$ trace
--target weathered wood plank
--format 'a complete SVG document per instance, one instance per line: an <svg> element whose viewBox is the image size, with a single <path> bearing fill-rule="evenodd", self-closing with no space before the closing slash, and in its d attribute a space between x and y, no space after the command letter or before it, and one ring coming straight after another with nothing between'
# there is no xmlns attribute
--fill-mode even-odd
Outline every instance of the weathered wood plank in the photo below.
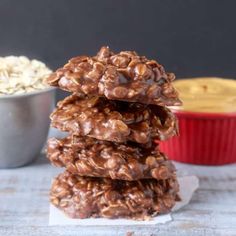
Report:
<svg viewBox="0 0 236 236"><path fill-rule="evenodd" d="M48 227L48 212L49 208L48 197L48 193L52 177L61 171L60 169L53 167L46 161L45 157L41 156L38 161L30 166L16 169L6 170L0 170L0 235L16 235L20 236L31 235L73 235L124 235L128 232L133 232L137 235L181 235L185 236L198 235L236 235L236 165L231 165L220 167L205 167L181 164L177 164L178 169L184 174L196 174L200 179L200 187L193 197L191 203L179 211L173 214L174 221L163 225L154 226L116 227L73 227Z"/></svg>

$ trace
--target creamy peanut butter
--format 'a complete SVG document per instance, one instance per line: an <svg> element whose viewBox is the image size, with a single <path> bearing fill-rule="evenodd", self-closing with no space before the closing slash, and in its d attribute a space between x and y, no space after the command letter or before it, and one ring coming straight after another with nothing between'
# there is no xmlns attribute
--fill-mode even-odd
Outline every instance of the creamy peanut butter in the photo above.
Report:
<svg viewBox="0 0 236 236"><path fill-rule="evenodd" d="M182 79L174 81L174 85L179 92L180 98L183 102L183 106L177 107L172 107L173 109L187 111L199 112L222 113L236 112L236 80L211 77L202 77L200 78Z"/></svg>

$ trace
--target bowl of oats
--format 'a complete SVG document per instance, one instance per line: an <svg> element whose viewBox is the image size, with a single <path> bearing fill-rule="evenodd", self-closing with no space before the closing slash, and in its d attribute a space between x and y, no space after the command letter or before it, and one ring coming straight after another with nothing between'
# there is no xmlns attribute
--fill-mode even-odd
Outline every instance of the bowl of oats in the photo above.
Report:
<svg viewBox="0 0 236 236"><path fill-rule="evenodd" d="M0 57L0 139L0 168L13 168L22 166L30 163L38 156L46 140L49 128L49 116L54 106L55 90L51 88L44 82L50 73L51 75L51 70L43 63L37 60L31 60L24 56L9 56L5 57Z"/></svg>

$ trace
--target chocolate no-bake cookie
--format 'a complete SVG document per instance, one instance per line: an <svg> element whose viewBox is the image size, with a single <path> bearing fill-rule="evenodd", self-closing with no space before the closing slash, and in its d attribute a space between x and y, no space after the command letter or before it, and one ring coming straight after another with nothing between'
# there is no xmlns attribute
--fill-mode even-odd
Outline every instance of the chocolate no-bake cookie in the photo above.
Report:
<svg viewBox="0 0 236 236"><path fill-rule="evenodd" d="M53 86L57 86L64 90L80 94L100 96L104 96L109 99L116 100L121 100L131 102L138 102L148 104L163 105L180 105L181 103L178 97L178 94L171 82L175 79L174 73L166 73L163 67L154 60L150 60L143 56L139 56L135 51L122 51L116 54L110 51L109 47L102 47L96 56L92 57L86 56L80 56L70 59L68 63L64 67L60 68L50 76L47 80L48 83Z"/></svg>
<svg viewBox="0 0 236 236"><path fill-rule="evenodd" d="M50 117L52 121L50 125L63 131L67 131L75 135L84 136L89 136L98 139L119 142L134 141L138 143L146 143L155 138L162 140L164 140L176 134L178 131L177 123L175 115L167 108L161 106L147 105L139 103L129 103L121 101L115 101L109 100L104 97L83 97L81 98L76 95L72 95L58 103L57 109L52 113Z"/></svg>
<svg viewBox="0 0 236 236"><path fill-rule="evenodd" d="M61 167L65 167L70 172L81 176L104 177L108 177L114 179L126 180L130 181L148 178L154 178L160 180L170 179L175 173L175 168L171 161L166 158L166 156L158 151L156 145L145 148L141 147L139 144L133 143L128 143L124 144L106 141L97 140L93 138L72 136L67 138L61 139L52 138L48 140L47 155L52 164Z"/></svg>
<svg viewBox="0 0 236 236"><path fill-rule="evenodd" d="M69 133L67 137L62 139L52 138L48 140L47 156L53 165L66 168L65 172L56 177L52 185L50 195L50 202L71 218L103 217L108 218L126 218L138 220L145 220L156 215L169 212L179 199L178 194L179 188L174 165L159 149L155 143L169 138L178 134L178 123L176 117L166 106L181 105L177 92L171 83L175 78L175 74L165 72L164 68L158 62L139 55L133 51L122 51L114 54L108 47L102 47L96 56L80 56L70 59L67 64L50 75L46 82L52 86L56 86L73 94L58 103L56 108L51 115L51 125L56 128Z"/></svg>
<svg viewBox="0 0 236 236"><path fill-rule="evenodd" d="M169 212L178 198L178 184L175 176L166 180L157 180L153 179L134 181L112 180L107 178L80 177L67 172L62 173L53 182L50 194L51 203L63 211L67 215L72 218L104 217L107 218L127 218L143 220L160 214Z"/></svg>

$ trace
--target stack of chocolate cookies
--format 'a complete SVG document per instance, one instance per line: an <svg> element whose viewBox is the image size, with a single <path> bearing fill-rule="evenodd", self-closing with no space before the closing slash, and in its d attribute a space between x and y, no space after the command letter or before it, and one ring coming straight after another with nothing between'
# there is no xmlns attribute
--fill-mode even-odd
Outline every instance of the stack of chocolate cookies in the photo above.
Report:
<svg viewBox="0 0 236 236"><path fill-rule="evenodd" d="M70 132L68 136L63 139L51 138L48 142L47 156L54 165L66 168L65 172L59 175L53 182L50 194L51 203L66 213L69 217L78 218L98 217L115 218L147 219L156 215L169 212L178 198L178 184L173 164L164 154L160 152L155 141L165 140L177 134L178 130L176 118L166 106L180 105L178 94L172 85L174 74L165 72L164 68L154 60L149 60L143 56L139 56L136 52L125 51L115 54L107 47L102 47L96 56L92 57L86 56L81 56L71 59L64 67L59 69L48 78L48 83L52 86L56 86L73 94L59 102L55 111L51 114L52 126L62 131Z"/></svg>

